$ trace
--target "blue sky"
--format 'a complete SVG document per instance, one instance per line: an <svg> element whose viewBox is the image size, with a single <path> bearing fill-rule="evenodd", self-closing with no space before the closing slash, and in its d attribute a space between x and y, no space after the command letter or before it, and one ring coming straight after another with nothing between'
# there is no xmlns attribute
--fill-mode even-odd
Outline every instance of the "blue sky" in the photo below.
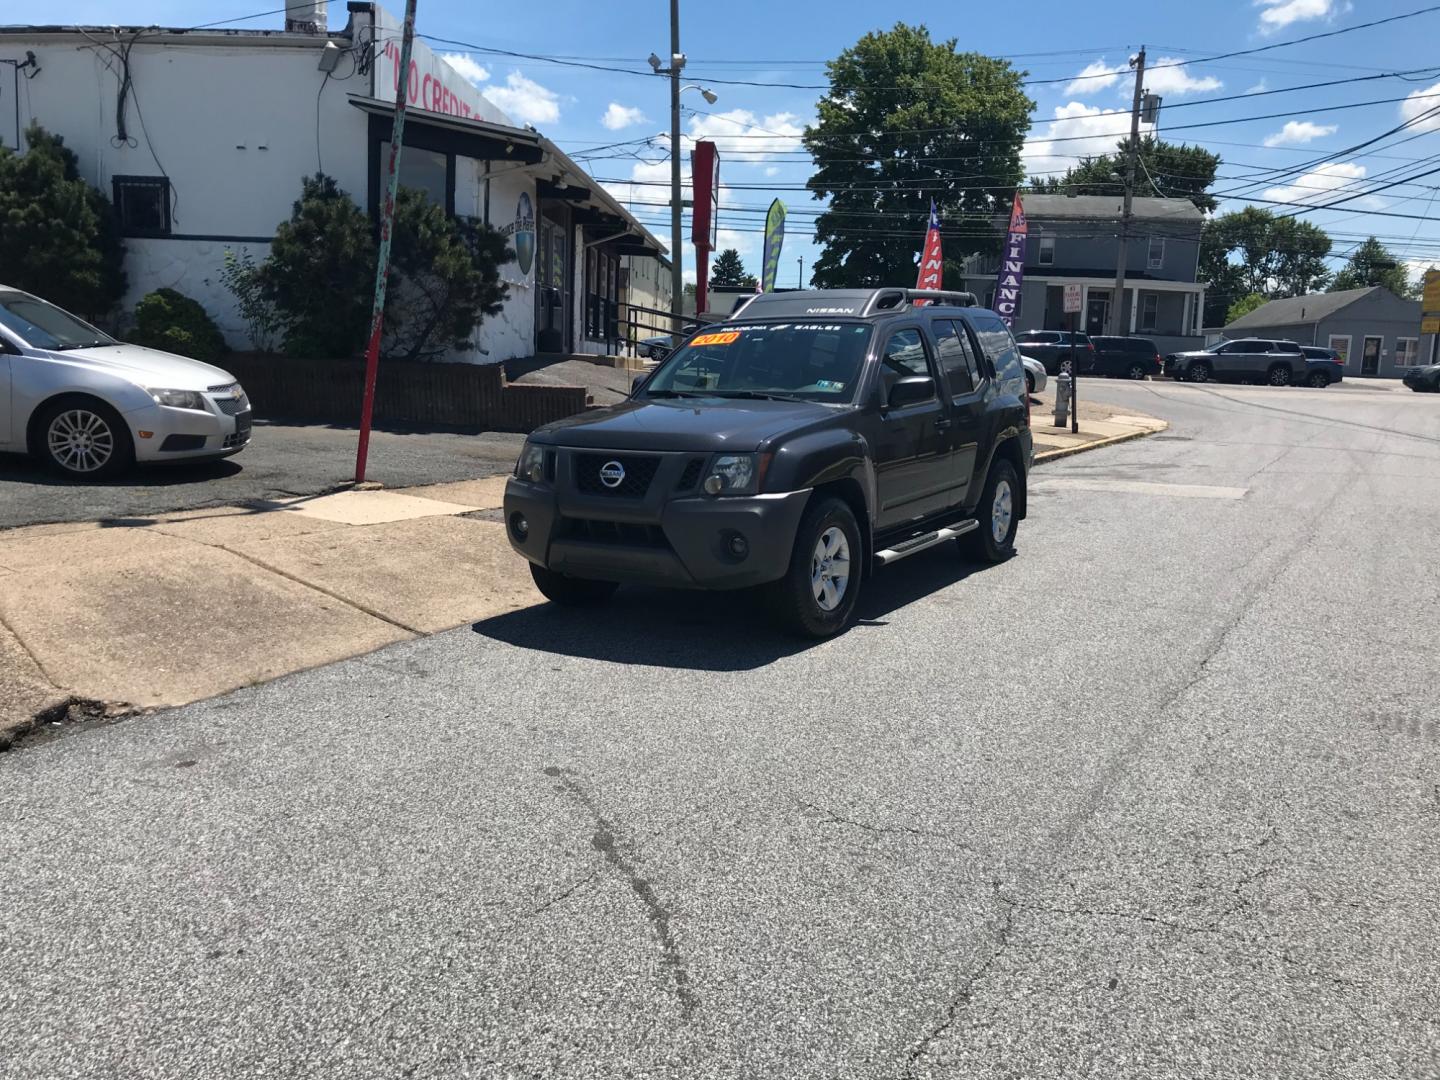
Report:
<svg viewBox="0 0 1440 1080"><path fill-rule="evenodd" d="M1293 167L1372 137L1440 103L1440 64L1423 71L1430 43L1440 37L1440 11L1353 33L1232 59L1174 67L1163 64L1267 45L1425 8L1425 0L1214 0L1198 5L1160 0L1094 0L1084 3L1021 0L1007 4L935 5L903 13L908 21L925 21L935 38L956 38L960 48L1009 57L1035 79L1061 80L1029 89L1037 104L1027 155L1031 171L1060 171L1081 153L1104 151L1128 125L1129 77L1110 73L1144 43L1153 70L1146 85L1165 98L1161 135L1204 145L1224 157L1216 190L1288 202L1317 202L1426 169L1425 159L1440 152L1440 114L1358 154L1296 173ZM668 51L668 0L540 0L510 5L419 0L418 31L496 49L586 60L642 74L623 74L473 52L457 61L497 104L576 154L607 144L627 143L583 158L581 164L625 198L656 235L668 241L667 210L668 190L625 181L665 181L669 103L666 80L646 76L645 56ZM816 256L807 225L817 204L799 190L811 170L794 137L813 117L819 90L723 83L824 83L823 63L861 36L903 17L855 0L818 5L750 0L705 5L681 0L682 50L690 57L685 82L707 86L720 96L711 106L695 91L684 94L686 133L717 139L722 155L722 246L737 246L752 269L758 266L760 211L777 195L793 209L779 281L793 285L801 256L809 269ZM1440 231L1428 221L1361 212L1430 215L1440 173L1304 217L1330 230L1341 257L1372 231L1418 267L1440 252ZM7 18L18 22L193 25L265 9L232 0L24 0L9 7ZM1410 75L1258 97L1255 92L1398 71ZM1418 99L1335 110L1335 106L1413 95ZM234 26L278 27L282 17L273 14ZM344 19L343 6L331 0L332 25ZM1207 103L1207 99L1248 94L1240 100ZM693 278L692 251L686 251L687 279ZM1182 131L1180 125L1225 123Z"/></svg>

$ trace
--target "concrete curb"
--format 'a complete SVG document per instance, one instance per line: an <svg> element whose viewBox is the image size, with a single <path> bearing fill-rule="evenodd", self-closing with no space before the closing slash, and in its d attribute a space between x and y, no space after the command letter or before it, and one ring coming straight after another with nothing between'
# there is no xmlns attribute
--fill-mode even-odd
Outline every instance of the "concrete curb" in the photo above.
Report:
<svg viewBox="0 0 1440 1080"><path fill-rule="evenodd" d="M1169 424L1165 422L1163 426L1150 430L1141 430L1109 437L1092 442L1070 447L1066 447L1037 453L1034 460L1037 465L1075 455L1081 453L1154 435L1168 429Z"/></svg>
<svg viewBox="0 0 1440 1080"><path fill-rule="evenodd" d="M71 695L66 696L26 717L0 717L0 754L19 749L22 743L56 725L71 725L89 722L103 722L119 720L142 711L123 704L108 704Z"/></svg>

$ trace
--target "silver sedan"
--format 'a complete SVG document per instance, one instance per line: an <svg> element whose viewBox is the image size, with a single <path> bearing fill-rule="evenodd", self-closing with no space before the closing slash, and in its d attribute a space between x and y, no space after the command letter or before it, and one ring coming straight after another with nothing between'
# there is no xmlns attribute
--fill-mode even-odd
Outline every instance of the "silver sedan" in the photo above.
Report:
<svg viewBox="0 0 1440 1080"><path fill-rule="evenodd" d="M37 296L0 285L0 451L29 452L65 475L93 480L119 473L134 463L215 458L239 453L250 441L252 412L249 401L239 383L227 371L192 359L121 342Z"/></svg>
<svg viewBox="0 0 1440 1080"><path fill-rule="evenodd" d="M1026 374L1027 389L1032 396L1045 390L1047 383L1047 377L1045 369L1041 362L1030 357L1022 355L1022 361Z"/></svg>

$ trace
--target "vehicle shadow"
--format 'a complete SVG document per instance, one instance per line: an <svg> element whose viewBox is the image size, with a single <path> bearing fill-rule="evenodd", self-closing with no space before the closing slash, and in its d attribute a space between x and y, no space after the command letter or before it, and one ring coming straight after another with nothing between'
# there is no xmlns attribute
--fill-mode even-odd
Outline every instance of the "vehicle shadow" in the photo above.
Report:
<svg viewBox="0 0 1440 1080"><path fill-rule="evenodd" d="M130 470L113 478L83 480L66 477L46 467L28 456L19 454L0 454L0 483L16 482L42 486L69 488L156 488L205 483L230 477L244 471L244 467L232 458L186 463L160 463Z"/></svg>
<svg viewBox="0 0 1440 1080"><path fill-rule="evenodd" d="M589 660L717 672L755 670L823 643L787 636L774 628L757 591L713 592L623 586L608 605L592 609L563 608L548 602L472 624L473 633L520 648ZM867 583L850 634L865 634L887 625L890 614L985 570L989 567L962 559L948 543L881 570Z"/></svg>

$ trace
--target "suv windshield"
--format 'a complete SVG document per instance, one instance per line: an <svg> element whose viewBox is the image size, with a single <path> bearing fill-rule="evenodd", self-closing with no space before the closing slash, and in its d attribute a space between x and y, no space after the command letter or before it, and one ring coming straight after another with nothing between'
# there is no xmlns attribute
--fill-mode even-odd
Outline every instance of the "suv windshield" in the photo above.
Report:
<svg viewBox="0 0 1440 1080"><path fill-rule="evenodd" d="M30 347L49 350L66 350L113 343L113 339L64 311L38 298L17 292L0 292L0 324L17 335Z"/></svg>
<svg viewBox="0 0 1440 1080"><path fill-rule="evenodd" d="M643 390L644 397L699 396L775 397L847 404L853 398L873 329L867 324L815 321L726 326L697 334L665 361Z"/></svg>

